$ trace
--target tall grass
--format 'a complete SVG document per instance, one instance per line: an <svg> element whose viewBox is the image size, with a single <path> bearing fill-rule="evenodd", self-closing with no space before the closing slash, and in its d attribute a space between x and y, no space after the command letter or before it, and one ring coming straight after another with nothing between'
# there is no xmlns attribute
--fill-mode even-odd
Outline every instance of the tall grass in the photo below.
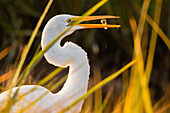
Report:
<svg viewBox="0 0 170 113"><path fill-rule="evenodd" d="M149 16L148 11L150 4L151 0L144 0L140 12L139 20L138 22L131 11L128 12L128 20L130 25L133 41L133 57L131 58L131 62L125 65L120 69L115 72L104 79L102 79L101 69L96 69L94 72L94 77L91 77L89 83L89 88L88 92L79 98L74 102L60 112L65 112L78 103L80 100L85 99L84 105L82 109L82 113L86 112L87 113L93 112L98 113L134 113L151 113L155 112L157 113L168 112L170 104L167 100L166 96L162 97L154 106L152 95L152 91L149 86L149 82L151 74L153 67L155 52L157 44L157 38L159 34L159 36L167 47L169 52L170 46L170 41L168 37L164 32L159 26L161 12L162 6L162 0L156 0L153 19ZM27 83L24 82L29 78L27 77L30 73L40 61L42 59L43 55L55 42L60 37L74 26L81 22L85 17L94 13L97 9L105 4L108 0L101 0L100 2L83 14L79 21L64 31L57 37L43 50L39 50L39 46L37 51L28 65L24 69L23 65L26 59L34 40L37 33L49 9L53 2L53 0L49 0L49 1L32 34L28 43L23 50L20 56L20 60L16 59L17 67L13 69L11 69L6 73L0 76L0 84L2 84L1 90L3 91L9 88L10 94L12 88L16 86L20 86ZM114 87L108 84L119 76L122 76L122 94L118 96L114 96ZM44 85L48 83L56 74L62 71L62 68L58 68L42 79L37 81L37 85ZM54 84L54 82L49 85L49 89L53 90L63 84L67 77L67 75ZM9 46L0 53L0 60L6 57L12 51L10 46ZM8 112L11 107L11 103L18 100L13 100L8 97L8 98L5 110L0 107L1 112ZM32 106L44 96L48 93L46 92L38 97L36 100L20 111L21 113L23 112ZM113 13L111 9L111 1L109 1L106 6L107 6L108 12ZM147 29L150 25L152 29L151 37L149 39ZM106 87L106 84L109 90L104 96L102 87ZM151 43L142 46L147 39ZM29 93L37 88L36 88L28 92ZM146 46L150 46L148 50ZM25 95L24 93L20 98Z"/></svg>

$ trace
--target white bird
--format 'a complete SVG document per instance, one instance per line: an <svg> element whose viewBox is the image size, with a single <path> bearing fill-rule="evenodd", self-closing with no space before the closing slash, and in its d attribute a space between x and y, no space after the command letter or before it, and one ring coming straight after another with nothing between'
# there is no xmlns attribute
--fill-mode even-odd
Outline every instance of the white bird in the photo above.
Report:
<svg viewBox="0 0 170 113"><path fill-rule="evenodd" d="M23 109L40 96L47 91L49 92L42 98L32 106L24 112L41 113L46 112L55 113L56 113L60 111L69 105L81 96L87 92L89 75L89 65L86 52L80 47L74 43L70 42L65 43L61 48L60 44L61 40L66 36L74 32L75 30L89 28L112 28L119 27L119 25L94 24L79 24L71 28L65 35L55 42L52 46L44 55L46 59L49 63L54 65L57 66L64 67L64 68L69 66L69 72L68 77L63 87L58 93L54 94L52 93L47 89L41 86L35 85L24 85L20 87L16 97L14 98L18 98L19 96L24 94L28 92L36 87L36 89L29 93L24 96L12 105L11 110L10 108L10 113L15 113ZM61 14L63 15L59 15L55 16L49 20L44 29L42 35L41 45L43 50L55 37L56 37L63 31L66 29L80 18L80 16L76 16L65 14ZM80 112L82 107L83 103L84 100L82 100L66 112L71 113L76 113ZM119 18L116 16L88 16L83 19L83 21L87 21L99 19L112 18ZM4 106L5 108L5 103L9 91L6 91L0 94L0 110L2 110ZM13 97L14 93L17 91L18 87L16 87L12 89L11 97Z"/></svg>

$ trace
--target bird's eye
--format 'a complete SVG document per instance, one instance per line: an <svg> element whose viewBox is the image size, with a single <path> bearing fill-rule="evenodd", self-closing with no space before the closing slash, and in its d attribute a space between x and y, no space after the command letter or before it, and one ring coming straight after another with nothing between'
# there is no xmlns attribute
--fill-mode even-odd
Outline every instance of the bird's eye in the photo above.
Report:
<svg viewBox="0 0 170 113"><path fill-rule="evenodd" d="M68 20L67 18L67 23L71 23L72 20L69 18Z"/></svg>

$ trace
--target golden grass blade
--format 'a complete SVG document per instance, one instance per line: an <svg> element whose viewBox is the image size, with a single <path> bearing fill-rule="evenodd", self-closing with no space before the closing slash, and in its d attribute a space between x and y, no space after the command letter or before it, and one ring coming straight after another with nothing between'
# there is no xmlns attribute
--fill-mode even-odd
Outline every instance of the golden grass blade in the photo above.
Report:
<svg viewBox="0 0 170 113"><path fill-rule="evenodd" d="M149 14L145 15L143 14L142 16L142 12L141 15L142 17L143 15L143 18L147 19L146 20L151 26L156 32L157 30L157 33L164 42L170 51L170 41L168 37L167 36L158 25L159 24L155 24L157 23L148 15ZM138 6L137 6L138 8L140 7ZM138 12L140 11L138 10L137 10ZM146 18L144 17L146 16Z"/></svg>
<svg viewBox="0 0 170 113"><path fill-rule="evenodd" d="M15 72L15 70L10 70L10 71L0 76L0 83L1 83L13 77L13 76Z"/></svg>
<svg viewBox="0 0 170 113"><path fill-rule="evenodd" d="M130 70L127 70L123 72L122 77L122 86L123 84L122 91L122 97L124 101L124 97L125 98L128 87L128 83L129 85L128 81L130 81L128 79L129 75L128 77L129 73L128 75L129 71Z"/></svg>
<svg viewBox="0 0 170 113"><path fill-rule="evenodd" d="M149 113L153 113L152 105L150 96L149 87L148 89L146 78L144 78L142 82L142 89L143 87L142 91L142 95L143 103L145 107L146 112ZM145 74L144 76L146 76Z"/></svg>
<svg viewBox="0 0 170 113"><path fill-rule="evenodd" d="M129 113L138 112L140 108L140 106L134 103L137 101L139 102L137 103L141 103L141 99L137 98L139 97L139 94L141 94L141 90L137 90L140 88L139 81L136 76L137 76L137 64L133 65L131 69L130 80L130 84L128 88L125 100L124 107L124 113ZM134 37L136 37L137 28L137 24L135 19L132 15L129 19L129 21L130 23L133 36ZM135 58L136 56L134 53L133 57Z"/></svg>
<svg viewBox="0 0 170 113"><path fill-rule="evenodd" d="M39 29L41 24L45 17L53 1L54 0L49 0L49 2L46 7L37 24L33 32L27 45L27 47L24 54L22 55L24 56L22 56L17 69L15 73L14 77L11 83L10 89L13 89L11 88L15 87L17 81L18 75L19 77L20 72L25 60L28 53L32 44Z"/></svg>
<svg viewBox="0 0 170 113"><path fill-rule="evenodd" d="M102 105L102 88L99 88L99 89L95 91L94 100L95 100L94 103L95 107L94 105L94 113L102 113L100 110L100 109ZM101 73L99 68L98 68L94 70L94 83L95 85L101 81Z"/></svg>
<svg viewBox="0 0 170 113"><path fill-rule="evenodd" d="M146 18L148 9L149 8L150 0L144 0L143 4L140 15L138 27L138 33L140 38L142 39L142 36L144 28Z"/></svg>
<svg viewBox="0 0 170 113"><path fill-rule="evenodd" d="M87 97L84 102L82 109L80 113L91 113L93 108L93 104L94 106L93 102L94 98L93 100L93 95L91 95ZM94 87L93 82L93 78L91 75L91 78L89 80L89 85L88 83L89 90L93 85Z"/></svg>
<svg viewBox="0 0 170 113"><path fill-rule="evenodd" d="M50 90L54 90L55 89L63 83L64 83L67 78L67 75L65 76L56 83L52 85L49 89Z"/></svg>
<svg viewBox="0 0 170 113"><path fill-rule="evenodd" d="M93 96L91 94L85 101L83 106L85 106L83 108L85 109L81 109L83 110L79 113L91 113L93 108Z"/></svg>
<svg viewBox="0 0 170 113"><path fill-rule="evenodd" d="M0 53L0 60L4 58L10 51L11 50L11 46L9 46L6 48L1 52Z"/></svg>
<svg viewBox="0 0 170 113"><path fill-rule="evenodd" d="M141 49L141 43L140 38L138 34L138 32L135 38L134 36L134 41L135 55L137 59L137 61L138 61L136 65L137 65L136 71L137 69L137 74L139 77L140 87L141 85L142 91L142 97L143 103L145 107L145 109L147 113L151 113L153 112L152 107L152 106L150 98L149 90L147 85L148 85L146 81L146 75L144 73L144 64L143 57Z"/></svg>
<svg viewBox="0 0 170 113"><path fill-rule="evenodd" d="M149 27L148 23L146 23L144 29L145 29L142 37L141 44L142 51L143 55L143 60L146 61L148 50L148 43L149 43L148 39L149 35L148 37L149 29L148 25Z"/></svg>
<svg viewBox="0 0 170 113"><path fill-rule="evenodd" d="M109 89L105 98L101 107L100 106L100 111L98 112L103 113L104 110L109 100L109 99L111 96L113 92L114 87L113 89L113 87L109 87L111 88Z"/></svg>
<svg viewBox="0 0 170 113"><path fill-rule="evenodd" d="M144 2L142 8L140 19L139 18L138 31L136 32L136 36L134 38L134 43L135 55L137 59L138 63L137 64L137 71L139 78L140 83L142 90L142 99L146 113L151 113L153 112L152 107L151 99L150 97L148 85L146 81L146 75L144 73L144 63L143 56L141 48L141 40L144 28L145 21L146 19L147 13L148 7L149 9L150 0L144 0Z"/></svg>
<svg viewBox="0 0 170 113"><path fill-rule="evenodd" d="M122 113L122 108L121 110L123 102L120 98L119 98L117 102L116 101L116 105L115 105L113 110L112 113Z"/></svg>
<svg viewBox="0 0 170 113"><path fill-rule="evenodd" d="M15 60L14 66L15 70L17 68L20 57L22 57L26 49L26 46L23 46L25 47L21 49L18 54ZM14 72L14 74L15 74L15 73Z"/></svg>
<svg viewBox="0 0 170 113"><path fill-rule="evenodd" d="M39 44L36 50L34 55L38 54L38 52L39 52L41 48L41 44Z"/></svg>
<svg viewBox="0 0 170 113"><path fill-rule="evenodd" d="M132 97L134 92L134 88L133 85L129 85L126 96L125 100L124 109L124 113L133 113L131 112L132 110Z"/></svg>
<svg viewBox="0 0 170 113"><path fill-rule="evenodd" d="M158 34L162 39L170 51L170 40L169 39L161 29L156 23L156 22L152 20L152 18L148 15L147 14L146 20L152 27L155 31L157 31Z"/></svg>
<svg viewBox="0 0 170 113"><path fill-rule="evenodd" d="M153 30L152 28L152 30L151 38L150 42L148 54L147 60L145 74L146 72L147 81L149 81L151 72L152 70L153 63L155 51L157 39L157 35L158 29ZM162 6L162 0L156 0L156 5L154 17L154 21L157 22L155 23L159 25L160 18Z"/></svg>
<svg viewBox="0 0 170 113"><path fill-rule="evenodd" d="M54 0L49 0L49 2L46 7L44 11L37 24L35 28L29 41L27 47L25 51L25 55L24 53L19 63L14 76L11 82L8 95L7 100L8 101L9 100L12 88L16 86L18 75L19 77L20 72L26 58L32 44L38 31L41 24L45 17L45 16L47 13L53 1ZM7 107L8 109L8 104Z"/></svg>
<svg viewBox="0 0 170 113"><path fill-rule="evenodd" d="M160 109L155 112L156 113L168 113L168 112L170 108L170 104L166 104L168 105L165 105ZM166 112L166 110L167 110L167 111Z"/></svg>
<svg viewBox="0 0 170 113"><path fill-rule="evenodd" d="M167 97L165 96L161 98L153 107L154 112L162 105L165 103L166 103Z"/></svg>
<svg viewBox="0 0 170 113"><path fill-rule="evenodd" d="M56 69L51 73L48 75L43 79L39 81L37 85L43 85L49 81L51 79L57 74L62 71L62 68L58 68Z"/></svg>
<svg viewBox="0 0 170 113"><path fill-rule="evenodd" d="M153 112L152 107L151 100L149 92L148 83L147 85L146 79L147 79L145 74L144 71L144 63L142 50L141 45L141 41L143 33L145 21L147 15L147 11L150 3L150 0L144 0L144 2L142 8L140 17L137 31L134 33L136 33L134 38L134 50L135 56L137 60L137 62L135 70L135 76L138 76L138 79L136 78L134 79L138 80L139 79L139 84L136 82L137 85L135 85L134 89L132 85L131 88L133 92L136 96L134 97L139 97L142 93L142 100L146 113L151 113ZM127 112L126 109L130 110L129 111L129 112L133 112L133 110L138 111L140 110L140 106L141 106L139 103L138 109L136 109L132 106L129 106L133 108L134 109L128 108L124 109L124 112ZM134 23L130 22L130 24L133 31L133 25L131 24L136 24L135 20ZM140 100L137 98L130 104L133 104L133 102L139 102L136 100ZM139 87L136 89L140 89L136 92L135 91L135 87ZM141 86L141 90L140 88ZM131 96L132 98L132 95Z"/></svg>
<svg viewBox="0 0 170 113"><path fill-rule="evenodd" d="M125 99L124 108L124 113L128 113L139 112L140 106L139 106L142 101L141 98L137 98L139 97L139 94L141 94L141 90L139 90L140 88L139 81L136 76L137 76L137 64L136 64L132 66L131 70L130 79L130 83L128 88L127 91ZM137 24L135 19L132 15L129 19L129 21L130 23L133 36L134 37L136 36L137 28ZM134 59L135 58L135 54L133 54ZM138 104L135 103L137 100Z"/></svg>
<svg viewBox="0 0 170 113"><path fill-rule="evenodd" d="M90 95L97 90L108 83L109 82L111 81L123 72L130 67L135 64L137 60L136 59L132 61L116 72L108 77L102 81L100 82L92 88L85 94L79 98L67 107L60 112L63 113L67 111L69 109L75 105L80 101Z"/></svg>

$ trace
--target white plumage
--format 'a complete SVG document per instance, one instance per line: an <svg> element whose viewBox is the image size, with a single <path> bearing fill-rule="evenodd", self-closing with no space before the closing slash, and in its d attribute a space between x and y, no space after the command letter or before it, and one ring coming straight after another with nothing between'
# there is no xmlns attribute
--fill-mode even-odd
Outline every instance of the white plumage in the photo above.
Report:
<svg viewBox="0 0 170 113"><path fill-rule="evenodd" d="M20 95L24 94L28 92L32 89L37 88L35 90L29 93L22 98L13 105L10 111L11 113L15 113L21 110L47 91L48 93L40 100L34 105L25 111L26 112L39 113L48 112L52 113L56 113L60 111L69 105L81 96L87 92L88 83L89 75L89 65L86 52L80 47L75 44L71 42L69 42L65 43L63 47L60 46L60 43L63 38L68 35L74 32L75 30L87 28L93 28L118 27L114 25L113 26L105 25L101 26L100 24L93 24L93 27L89 24L80 24L75 26L56 42L44 55L47 61L51 64L62 67L70 67L68 77L62 89L56 94L51 93L49 90L43 87L35 85L27 85L21 86L18 93L16 99ZM75 22L78 18L81 18L78 16L66 15L58 15L50 19L43 30L41 44L43 50L47 45L48 44L71 24ZM80 101L80 102L66 112L71 113L76 113L80 112L83 104L84 99ZM4 103L6 100L8 93L8 91L6 91L0 94L0 111L4 107ZM95 16L97 17L91 16L93 17L87 17L84 21L99 19L108 18L116 18L118 17L108 16ZM11 98L17 89L19 87L16 87L12 89L12 91Z"/></svg>

